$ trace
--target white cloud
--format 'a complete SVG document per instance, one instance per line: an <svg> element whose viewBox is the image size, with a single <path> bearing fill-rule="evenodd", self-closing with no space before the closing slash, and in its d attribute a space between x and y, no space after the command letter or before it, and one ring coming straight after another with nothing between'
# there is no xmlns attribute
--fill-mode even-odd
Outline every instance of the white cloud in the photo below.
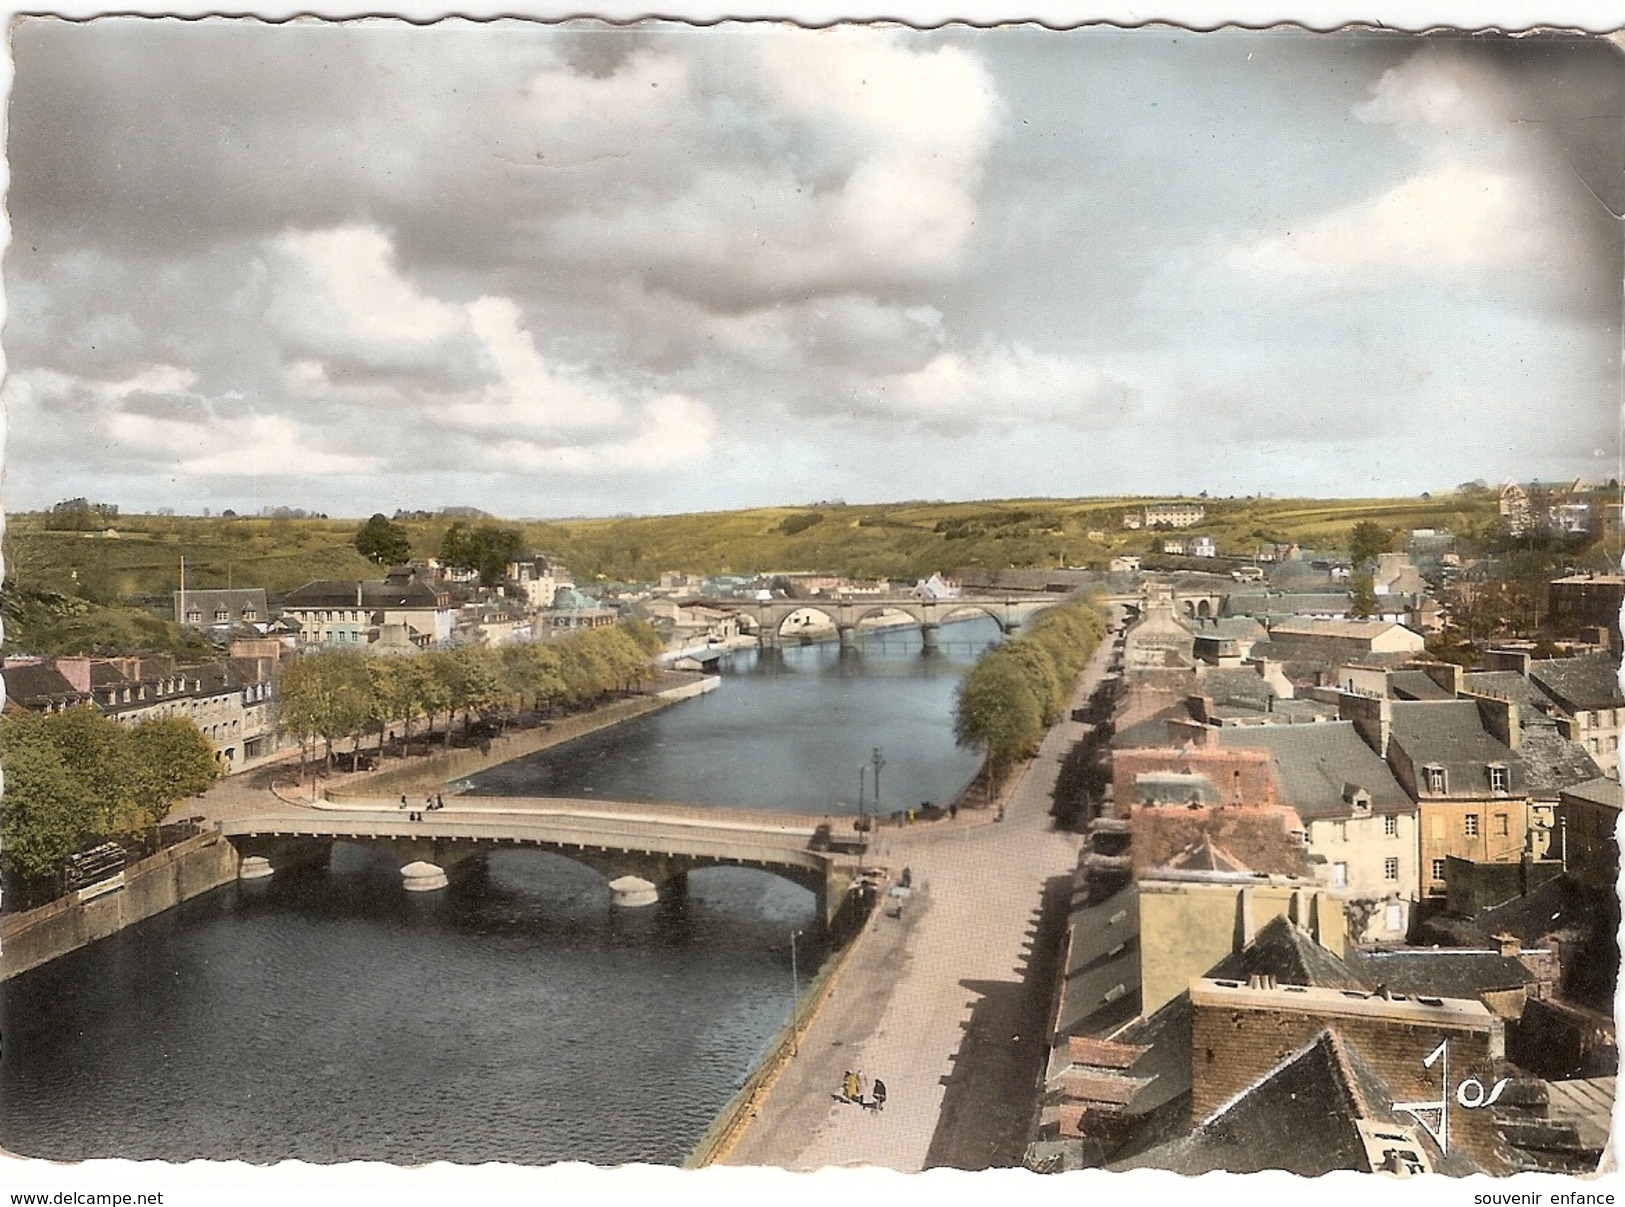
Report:
<svg viewBox="0 0 1625 1207"><path fill-rule="evenodd" d="M122 442L175 459L175 472L198 477L264 475L316 476L375 472L384 464L379 457L350 455L322 450L294 420L280 415L250 415L239 418L191 422L121 412L108 415L105 426L110 435Z"/></svg>
<svg viewBox="0 0 1625 1207"><path fill-rule="evenodd" d="M1094 365L1017 344L989 346L969 355L956 351L942 351L917 370L881 377L860 393L860 399L876 410L883 407L896 415L936 426L1015 424L1042 422L1091 427L1103 421L1102 399L1113 380Z"/></svg>
<svg viewBox="0 0 1625 1207"><path fill-rule="evenodd" d="M550 446L515 440L494 448L492 460L503 467L522 470L559 470L582 473L657 469L700 458L717 431L710 409L685 396L672 394L651 399L640 408L638 431L624 440L595 445L572 444Z"/></svg>
<svg viewBox="0 0 1625 1207"><path fill-rule="evenodd" d="M536 350L530 332L525 328L517 306L508 298L482 297L466 307L470 328L494 367L497 378L479 401L450 405L438 417L455 425L478 429L586 427L609 425L620 419L621 407L615 400L583 386L551 370Z"/></svg>
<svg viewBox="0 0 1625 1207"><path fill-rule="evenodd" d="M1374 197L1303 223L1298 229L1246 243L1231 254L1234 266L1258 273L1348 272L1376 267L1423 272L1434 272L1441 266L1493 265L1529 255L1538 232L1539 208L1518 177L1503 172L1470 168L1452 163L1410 178Z"/></svg>
<svg viewBox="0 0 1625 1207"><path fill-rule="evenodd" d="M395 267L393 245L383 233L366 226L347 226L330 229L288 232L282 239L283 247L294 254L315 276L352 336L361 340L422 342L437 339L466 328L466 317L461 308L427 297L399 275Z"/></svg>

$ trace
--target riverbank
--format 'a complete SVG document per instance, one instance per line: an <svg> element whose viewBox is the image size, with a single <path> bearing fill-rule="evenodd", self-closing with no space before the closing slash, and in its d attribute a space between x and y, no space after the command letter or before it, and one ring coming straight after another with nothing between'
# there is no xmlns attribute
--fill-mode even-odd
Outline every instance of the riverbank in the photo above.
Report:
<svg viewBox="0 0 1625 1207"><path fill-rule="evenodd" d="M186 839L128 867L119 876L28 911L0 916L0 981L21 974L237 879L239 859L231 843L213 832Z"/></svg>
<svg viewBox="0 0 1625 1207"><path fill-rule="evenodd" d="M716 689L722 681L715 675L687 676L666 672L674 681L649 693L618 700L583 713L546 723L543 727L504 734L481 746L445 750L404 760L402 765L331 778L322 788L322 796L330 800L384 797L442 790L452 782L651 713Z"/></svg>
<svg viewBox="0 0 1625 1207"><path fill-rule="evenodd" d="M1017 1164L1026 1142L1034 1090L1048 1045L1043 1025L1046 968L1032 933L1076 865L1079 837L1053 828L1048 809L1063 757L1085 730L1069 713L1047 733L1036 756L1009 778L999 796L1006 821L963 830L908 828L886 831L876 855L894 865L909 864L916 889L897 918L881 915L851 945L846 972L805 1031L798 1058L786 1061L720 1163L806 1170L864 1163L909 1172L937 1166L970 1169ZM889 1091L885 1111L862 1110L832 1099L845 1069L884 1079ZM1089 698L1104 671L1110 644L1103 641L1073 694L1075 706Z"/></svg>

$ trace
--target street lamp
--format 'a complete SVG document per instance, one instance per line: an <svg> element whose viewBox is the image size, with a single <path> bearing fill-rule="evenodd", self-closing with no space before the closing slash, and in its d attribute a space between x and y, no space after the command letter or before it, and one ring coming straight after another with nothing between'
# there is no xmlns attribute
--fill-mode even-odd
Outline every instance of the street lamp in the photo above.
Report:
<svg viewBox="0 0 1625 1207"><path fill-rule="evenodd" d="M797 1055L799 1040L797 1022L799 995L799 982L796 941L802 932L793 929L790 933L790 943L792 974L792 997L790 1017L792 1056Z"/></svg>

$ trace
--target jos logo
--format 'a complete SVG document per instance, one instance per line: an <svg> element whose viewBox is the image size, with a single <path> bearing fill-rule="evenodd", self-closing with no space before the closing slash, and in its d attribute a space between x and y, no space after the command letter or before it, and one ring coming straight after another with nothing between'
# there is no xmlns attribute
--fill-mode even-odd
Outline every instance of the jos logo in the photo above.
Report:
<svg viewBox="0 0 1625 1207"><path fill-rule="evenodd" d="M1424 1068L1431 1068L1437 1063L1441 1065L1439 1099L1435 1101L1392 1102L1393 1110L1411 1115L1439 1145L1441 1152L1448 1152L1450 1082L1448 1052L1449 1042L1446 1038L1423 1060ZM1474 1076L1461 1081L1456 1088L1454 1097L1457 1104L1466 1109L1478 1109L1493 1105L1500 1097L1510 1078L1499 1079L1487 1092L1482 1081Z"/></svg>

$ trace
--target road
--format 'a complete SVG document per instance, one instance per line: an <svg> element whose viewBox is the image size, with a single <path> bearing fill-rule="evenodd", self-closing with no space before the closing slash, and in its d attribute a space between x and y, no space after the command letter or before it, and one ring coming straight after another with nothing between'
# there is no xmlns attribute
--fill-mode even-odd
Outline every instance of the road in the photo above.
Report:
<svg viewBox="0 0 1625 1207"><path fill-rule="evenodd" d="M834 991L724 1163L810 1170L831 1166L870 1164L910 1172L936 1166L970 1169L1015 1164L1024 1145L1047 1035L1048 977L1029 973L1029 961L1044 961L1048 935L1040 936L1064 909L1081 837L1052 830L1048 810L1062 759L1087 728L1067 718L1053 728L1008 800L1004 823L964 830L889 835L878 855L895 868L907 864L919 891L906 902L902 919L882 916L860 939ZM835 1100L846 1070L883 1079L889 1092L883 1112ZM1097 685L1109 658L1110 640L1103 642L1071 705L1080 706Z"/></svg>

